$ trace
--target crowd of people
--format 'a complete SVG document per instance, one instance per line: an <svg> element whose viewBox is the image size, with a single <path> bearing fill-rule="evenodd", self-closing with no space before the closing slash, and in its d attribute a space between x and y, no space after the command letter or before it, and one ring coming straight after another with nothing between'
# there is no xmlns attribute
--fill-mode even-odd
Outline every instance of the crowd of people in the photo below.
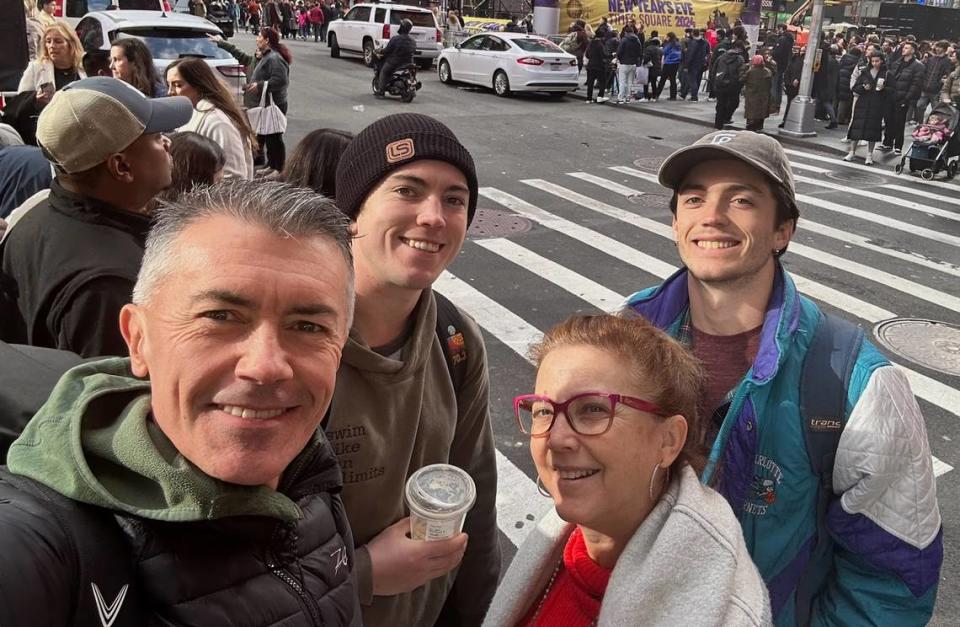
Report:
<svg viewBox="0 0 960 627"><path fill-rule="evenodd" d="M166 69L167 96L157 96L156 77L141 72L142 53L119 47L98 67L75 37L48 26L21 99L33 106L33 140L0 150L0 219L0 231L0 473L0 625L68 625L108 619L123 624L578 626L702 625L925 624L934 610L943 559L943 533L924 419L905 376L858 330L801 295L782 261L801 217L790 162L776 139L749 131L718 130L673 153L660 165L682 269L659 285L639 288L616 313L568 318L531 349L537 377L532 391L512 399L519 437L526 438L540 493L553 504L502 574L496 505L498 480L486 349L479 325L432 287L459 254L477 210L481 181L470 149L441 121L415 112L385 115L356 134L326 127L309 133L286 158L282 139L259 134L202 60L184 58ZM681 76L680 97L696 98L713 49L702 35L637 46L642 28L627 24L622 34L600 29L586 45L587 69L601 95L609 80L588 56L617 47L621 88L661 48L658 89ZM435 463L457 466L472 477L477 498L459 526L428 542L412 538L406 482L413 472ZM285 112L291 55L274 28L260 28L254 55L217 41L249 69L247 92L259 102L267 95ZM750 43L738 38L724 54L740 58L736 77L773 100L774 73L762 55L744 58ZM258 145L275 171L257 173L251 159ZM723 64L713 74L715 90L730 70ZM840 372L830 358L836 350L850 367Z"/></svg>

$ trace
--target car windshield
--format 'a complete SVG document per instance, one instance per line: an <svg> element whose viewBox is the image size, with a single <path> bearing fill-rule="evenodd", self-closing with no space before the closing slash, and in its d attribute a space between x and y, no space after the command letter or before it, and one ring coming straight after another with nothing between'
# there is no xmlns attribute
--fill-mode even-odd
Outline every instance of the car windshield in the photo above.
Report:
<svg viewBox="0 0 960 627"><path fill-rule="evenodd" d="M561 53L565 52L560 47L545 39L539 38L517 38L511 40L514 44L526 52L543 53Z"/></svg>
<svg viewBox="0 0 960 627"><path fill-rule="evenodd" d="M390 23L393 25L399 25L402 19L408 19L412 22L414 26L421 27L436 28L433 14L429 12L418 12L402 10L392 10L390 16Z"/></svg>
<svg viewBox="0 0 960 627"><path fill-rule="evenodd" d="M148 29L131 29L118 32L116 38L133 37L141 39L149 49L154 59L175 59L183 57L194 57L210 59L233 59L231 55L217 46L214 42L208 39L205 32L187 29L163 28L152 28Z"/></svg>

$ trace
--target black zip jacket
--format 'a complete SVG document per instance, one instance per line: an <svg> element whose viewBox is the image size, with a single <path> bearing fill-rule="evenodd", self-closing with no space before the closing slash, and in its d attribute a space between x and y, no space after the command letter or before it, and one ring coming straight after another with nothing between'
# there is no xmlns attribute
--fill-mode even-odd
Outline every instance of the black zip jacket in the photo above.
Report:
<svg viewBox="0 0 960 627"><path fill-rule="evenodd" d="M643 54L643 46L637 35L630 33L622 38L617 51L617 56L620 64L627 65L637 65L641 59Z"/></svg>

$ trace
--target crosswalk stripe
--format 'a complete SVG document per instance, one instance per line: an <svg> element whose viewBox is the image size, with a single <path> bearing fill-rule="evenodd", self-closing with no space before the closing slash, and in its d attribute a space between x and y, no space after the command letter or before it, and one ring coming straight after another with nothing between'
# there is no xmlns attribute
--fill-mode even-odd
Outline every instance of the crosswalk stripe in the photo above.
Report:
<svg viewBox="0 0 960 627"><path fill-rule="evenodd" d="M819 208L868 221L928 239L960 247L960 237L921 227L888 217L875 214L852 207L830 202L818 197L796 194L797 200ZM655 183L659 184L656 176L627 166L612 166L610 169Z"/></svg>
<svg viewBox="0 0 960 627"><path fill-rule="evenodd" d="M568 174L579 179L586 181L605 187L611 191L627 197L633 197L642 195L645 193L628 187L617 182L608 180L585 172L573 172Z"/></svg>
<svg viewBox="0 0 960 627"><path fill-rule="evenodd" d="M668 239L673 239L672 229L665 225L612 206L574 191L541 179L526 179L521 182L607 216L614 218ZM893 312L858 299L848 294L810 280L791 272L799 289L810 296L836 307L841 308L858 317L871 322L877 322L895 317Z"/></svg>
<svg viewBox="0 0 960 627"><path fill-rule="evenodd" d="M603 252L661 278L665 278L673 273L674 267L635 250L607 237L545 211L523 200L495 188L485 187L480 189L481 195L561 233L585 243ZM818 300L849 312L856 316L873 323L896 317L894 313L860 300L843 292L808 280L791 272L798 289ZM916 395L954 415L960 415L960 392L938 381L899 365L906 372L913 385ZM536 180L537 184L548 183L547 187L553 186L545 181ZM571 193L567 190L560 193L567 197Z"/></svg>
<svg viewBox="0 0 960 627"><path fill-rule="evenodd" d="M892 172L879 169L875 166L868 166L856 163L846 162L841 159L810 153L793 149L785 149L786 154L821 162L830 163L840 167L859 170L882 175L892 175ZM914 183L920 186L935 187L939 187L951 190L955 193L960 189L958 185L941 181L927 181L917 178L910 178L909 182Z"/></svg>
<svg viewBox="0 0 960 627"><path fill-rule="evenodd" d="M843 192L849 194L896 205L898 209L907 209L933 215L951 220L960 221L960 214L952 211L937 208L901 198L857 188L850 185L843 185L819 179L814 179L803 176L794 176L795 181Z"/></svg>
<svg viewBox="0 0 960 627"><path fill-rule="evenodd" d="M960 298L956 297L898 276L795 242L790 242L790 252L845 271L861 277L887 286L917 298L954 311L960 311ZM603 203L564 189L562 197L584 206L588 200L597 206L599 210L614 218L609 210L613 208ZM616 191L608 185L613 181L580 172L574 172L567 175ZM641 192L621 185L618 194L631 196ZM672 228L657 229L658 234L673 239ZM539 179L533 179L529 184L543 185ZM563 188L553 186L557 196ZM659 227L664 225L646 219ZM627 212L628 217L636 215ZM629 223L634 224L633 220L627 219Z"/></svg>
<svg viewBox="0 0 960 627"><path fill-rule="evenodd" d="M526 537L552 505L552 501L539 493L534 482L498 450L496 450L497 474L497 488L496 503L498 526L503 534L516 546L520 546Z"/></svg>
<svg viewBox="0 0 960 627"><path fill-rule="evenodd" d="M923 190L920 190L896 184L886 184L881 186L882 189L888 189L902 192L917 196L931 199L950 204L960 205L960 198L935 193ZM960 187L957 192L960 193Z"/></svg>
<svg viewBox="0 0 960 627"><path fill-rule="evenodd" d="M562 232L574 239L594 248L603 253L617 258L661 279L669 277L676 269L674 266L637 250L620 242L538 208L523 200L494 188L484 187L478 191L481 195L515 212L548 228Z"/></svg>
<svg viewBox="0 0 960 627"><path fill-rule="evenodd" d="M794 170L800 169L812 172L819 174L826 174L832 172L832 170L828 168L824 168L795 162L791 162L791 168Z"/></svg>
<svg viewBox="0 0 960 627"><path fill-rule="evenodd" d="M565 289L604 312L612 312L625 301L623 296L551 260L541 256L507 239L495 238L478 240L474 243L525 269L535 268L537 276Z"/></svg>
<svg viewBox="0 0 960 627"><path fill-rule="evenodd" d="M953 470L953 466L950 465L937 458L934 455L933 460L933 466L934 474L938 477L947 473Z"/></svg>

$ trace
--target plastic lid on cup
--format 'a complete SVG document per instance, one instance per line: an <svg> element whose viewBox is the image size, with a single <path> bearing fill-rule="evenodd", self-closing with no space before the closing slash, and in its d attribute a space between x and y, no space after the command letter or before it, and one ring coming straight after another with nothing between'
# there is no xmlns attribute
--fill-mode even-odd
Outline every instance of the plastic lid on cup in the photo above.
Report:
<svg viewBox="0 0 960 627"><path fill-rule="evenodd" d="M436 517L456 516L471 508L476 498L476 486L470 475L460 468L447 464L434 464L422 468L413 473L407 481L406 490L407 501L411 509Z"/></svg>

